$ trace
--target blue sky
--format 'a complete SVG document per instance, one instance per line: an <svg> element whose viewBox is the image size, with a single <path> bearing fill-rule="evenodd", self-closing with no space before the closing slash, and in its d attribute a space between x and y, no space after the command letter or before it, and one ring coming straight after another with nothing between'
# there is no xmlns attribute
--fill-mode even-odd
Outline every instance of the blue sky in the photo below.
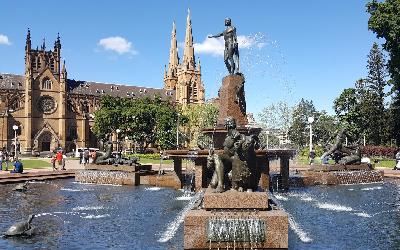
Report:
<svg viewBox="0 0 400 250"><path fill-rule="evenodd" d="M365 11L365 5L368 1L347 0L325 1L290 1L286 0L266 1L190 1L186 0L108 1L21 1L1 0L0 8L0 72L24 74L24 49L27 27L31 29L32 47L40 46L45 36L47 48L52 48L58 32L60 33L62 45L62 56L66 61L69 78L74 79L117 83L162 88L164 65L168 63L171 30L173 21L176 21L178 42L184 42L187 9L191 8L191 13L194 41L196 45L196 57L201 60L203 81L206 89L206 99L216 96L223 76L227 74L221 54L221 41L206 39L207 35L221 32L224 28L224 17L230 17L243 43L240 50L241 68L247 78L245 87L248 112L258 113L270 103L282 100L294 105L301 98L313 100L318 110L325 109L331 114L333 101L344 88L353 87L355 81L366 75L366 59L373 42L377 40L367 27L368 15ZM181 48L179 56L183 57Z"/></svg>

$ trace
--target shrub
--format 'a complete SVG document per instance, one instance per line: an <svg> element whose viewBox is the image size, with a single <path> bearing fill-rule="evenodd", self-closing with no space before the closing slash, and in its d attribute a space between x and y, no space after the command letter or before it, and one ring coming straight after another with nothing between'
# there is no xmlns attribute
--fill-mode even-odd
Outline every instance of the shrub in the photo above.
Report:
<svg viewBox="0 0 400 250"><path fill-rule="evenodd" d="M392 147L376 146L372 146L369 145L361 147L361 153L363 156L372 157L392 158L394 158L396 153L398 150L398 148Z"/></svg>

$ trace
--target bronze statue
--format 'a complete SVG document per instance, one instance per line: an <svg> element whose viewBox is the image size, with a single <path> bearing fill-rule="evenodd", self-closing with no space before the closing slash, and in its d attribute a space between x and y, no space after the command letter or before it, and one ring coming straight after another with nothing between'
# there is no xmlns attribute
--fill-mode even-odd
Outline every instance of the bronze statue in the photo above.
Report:
<svg viewBox="0 0 400 250"><path fill-rule="evenodd" d="M225 119L225 126L228 131L227 135L223 144L224 148L223 153L219 155L215 154L213 150L210 151L207 161L207 168L215 168L210 185L210 187L214 189L215 192L223 192L227 189L231 188L235 190L242 191L249 189L256 189L258 184L257 178L256 159L255 149L257 144L258 138L255 136L246 136L240 133L236 128L236 123L233 117L229 117Z"/></svg>
<svg viewBox="0 0 400 250"><path fill-rule="evenodd" d="M109 141L105 146L107 151L103 152L96 152L96 156L93 162L97 165L128 165L130 166L139 165L138 160L139 159L135 157L129 158L122 157L119 152L116 156L112 154L113 148L113 144Z"/></svg>
<svg viewBox="0 0 400 250"><path fill-rule="evenodd" d="M360 164L361 162L361 154L358 143L357 143L350 145L344 145L344 144L346 137L350 137L346 130L347 129L341 129L337 134L336 136L335 143L331 146L329 150L324 153L321 157L321 159L324 159L330 156L334 159L336 164L348 165L353 164Z"/></svg>
<svg viewBox="0 0 400 250"><path fill-rule="evenodd" d="M109 141L104 147L106 148L105 152L96 152L95 164L100 165L110 164L109 163L109 159L111 158L112 154L113 147L112 142Z"/></svg>
<svg viewBox="0 0 400 250"><path fill-rule="evenodd" d="M225 24L226 28L223 32L216 35L211 35L207 37L212 38L217 38L223 36L225 41L224 60L229 73L232 74L240 74L239 71L239 53L237 37L236 33L236 29L235 27L231 25L231 21L230 17L225 19Z"/></svg>

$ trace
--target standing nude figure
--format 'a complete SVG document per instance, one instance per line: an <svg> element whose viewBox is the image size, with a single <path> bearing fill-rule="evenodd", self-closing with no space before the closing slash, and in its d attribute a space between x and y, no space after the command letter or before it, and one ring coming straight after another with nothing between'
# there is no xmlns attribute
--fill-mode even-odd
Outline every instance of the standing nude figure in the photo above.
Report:
<svg viewBox="0 0 400 250"><path fill-rule="evenodd" d="M235 27L231 25L231 21L230 17L225 19L225 24L226 28L222 33L215 35L207 36L210 38L217 38L223 36L224 38L225 43L224 58L225 63L229 73L232 74L240 74L239 69L239 53L237 37L236 33L236 29Z"/></svg>

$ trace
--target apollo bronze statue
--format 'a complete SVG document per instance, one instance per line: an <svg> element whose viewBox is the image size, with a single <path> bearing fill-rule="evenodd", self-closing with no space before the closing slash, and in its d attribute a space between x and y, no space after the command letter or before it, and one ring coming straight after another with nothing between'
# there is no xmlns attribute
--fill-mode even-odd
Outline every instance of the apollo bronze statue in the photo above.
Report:
<svg viewBox="0 0 400 250"><path fill-rule="evenodd" d="M231 21L230 17L225 19L225 24L226 28L223 32L215 35L211 35L207 37L212 38L217 38L223 36L224 38L225 43L224 58L225 63L229 73L232 74L240 74L239 71L239 53L237 37L236 33L236 29L235 27L231 25Z"/></svg>

